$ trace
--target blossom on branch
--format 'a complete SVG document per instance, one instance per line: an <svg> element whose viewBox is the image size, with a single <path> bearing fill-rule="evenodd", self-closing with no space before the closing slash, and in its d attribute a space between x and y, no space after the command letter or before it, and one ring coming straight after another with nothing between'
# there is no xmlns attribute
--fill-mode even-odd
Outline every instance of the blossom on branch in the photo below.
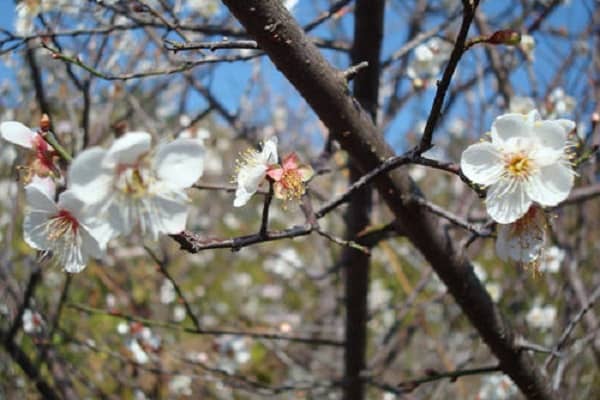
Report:
<svg viewBox="0 0 600 400"><path fill-rule="evenodd" d="M57 203L55 203L49 193L40 186L32 184L25 188L27 203L27 210L23 224L24 234L24 239L28 245L36 249L51 252L57 263L63 267L66 272L77 273L84 269L89 258L100 258L110 237L111 230L100 220L92 220L82 215L83 203L70 191L62 192Z"/></svg>
<svg viewBox="0 0 600 400"><path fill-rule="evenodd" d="M514 222L510 224L499 224L497 230L496 251L498 256L504 261L510 260L525 264L537 266L537 262L542 253L545 240L545 222L543 210L533 205L525 215Z"/></svg>
<svg viewBox="0 0 600 400"><path fill-rule="evenodd" d="M453 47L447 42L435 37L425 43L418 46L414 49L414 54L407 68L407 76L412 79L414 84L419 87L426 86L430 80L433 81L440 75L442 65L448 61Z"/></svg>
<svg viewBox="0 0 600 400"><path fill-rule="evenodd" d="M462 153L461 168L466 177L476 184L487 187L486 208L489 215L498 223L509 224L524 216L534 202L542 206L554 206L566 199L573 186L575 173L569 158L568 150L571 145L567 135L575 128L575 122L568 120L540 120L538 112L534 110L526 114L506 114L496 118L491 129L491 142L483 142L471 145Z"/></svg>
<svg viewBox="0 0 600 400"><path fill-rule="evenodd" d="M240 207L245 205L258 189L260 185L267 176L267 171L271 165L277 164L278 160L277 149L277 138L271 138L264 143L260 152L255 149L247 149L241 156L241 160L236 160L237 165L235 181L237 185L234 202L234 207Z"/></svg>
<svg viewBox="0 0 600 400"><path fill-rule="evenodd" d="M149 234L155 241L160 233L172 234L181 232L186 226L188 197L184 189L190 187L203 173L204 149L198 141L193 139L177 139L169 143L162 143L152 151L150 134L143 132L130 132L115 141L109 150L93 147L81 153L72 162L69 171L71 189L88 207L89 211L107 219L115 234L129 234L138 223L143 234Z"/></svg>
<svg viewBox="0 0 600 400"><path fill-rule="evenodd" d="M306 187L305 183L314 175L314 171L309 165L299 164L298 157L294 152L285 157L281 165L272 166L268 169L267 174L274 182L274 194L276 198L284 200L297 200L305 193Z"/></svg>
<svg viewBox="0 0 600 400"><path fill-rule="evenodd" d="M23 124L15 121L8 121L0 124L0 133L3 139L19 146L30 150L30 157L24 182L29 183L34 176L46 177L52 175L60 175L56 166L57 154L51 145L48 144L41 135Z"/></svg>

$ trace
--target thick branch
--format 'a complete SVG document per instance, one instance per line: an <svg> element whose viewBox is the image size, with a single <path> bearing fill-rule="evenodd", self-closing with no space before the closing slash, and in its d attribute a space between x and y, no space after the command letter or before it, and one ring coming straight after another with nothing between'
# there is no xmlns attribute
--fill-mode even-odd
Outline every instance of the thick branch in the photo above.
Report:
<svg viewBox="0 0 600 400"><path fill-rule="evenodd" d="M368 115L351 95L341 73L333 69L278 0L224 0L224 2L280 70L299 91L329 129L332 135L350 155L354 163L364 172L374 169L381 161L393 156L394 152L386 143ZM401 224L411 241L423 254L446 285L453 296L499 360L502 368L515 382L529 399L554 399L551 390L540 374L532 359L515 345L515 335L474 273L470 264L463 254L456 251L452 242L439 231L435 220L407 195L415 192L414 185L405 172L398 170L379 177L375 182L380 193ZM474 16L469 13L466 18Z"/></svg>

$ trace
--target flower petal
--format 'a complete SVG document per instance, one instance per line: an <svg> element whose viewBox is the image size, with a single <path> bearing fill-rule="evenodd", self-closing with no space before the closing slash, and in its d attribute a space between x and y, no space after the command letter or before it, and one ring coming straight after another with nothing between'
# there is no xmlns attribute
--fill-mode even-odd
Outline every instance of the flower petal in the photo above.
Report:
<svg viewBox="0 0 600 400"><path fill-rule="evenodd" d="M489 188L486 199L486 209L491 218L497 222L503 224L507 224L515 221L526 213L532 202L525 190L520 182L508 180L501 180Z"/></svg>
<svg viewBox="0 0 600 400"><path fill-rule="evenodd" d="M289 153L283 160L282 165L285 170L297 169L298 167L298 156L294 153Z"/></svg>
<svg viewBox="0 0 600 400"><path fill-rule="evenodd" d="M34 211L27 212L24 218L23 225L23 237L26 243L31 247L40 250L47 250L51 248L52 243L49 239L46 225L48 221L54 214L45 211L33 210Z"/></svg>
<svg viewBox="0 0 600 400"><path fill-rule="evenodd" d="M94 147L80 153L72 162L69 169L69 184L71 189L79 199L89 205L96 204L104 200L107 196L112 184L112 171L109 171L101 166L106 155L106 151L98 147Z"/></svg>
<svg viewBox="0 0 600 400"><path fill-rule="evenodd" d="M174 196L170 195L164 196L155 196L148 200L150 203L148 209L152 211L146 215L146 221L141 221L142 229L145 233L149 233L154 240L157 240L159 234L175 234L185 230L187 218L188 207L186 203L180 200L183 196L187 197L184 192L180 192L180 196Z"/></svg>
<svg viewBox="0 0 600 400"><path fill-rule="evenodd" d="M153 162L153 166L159 178L164 181L169 183L172 187L181 189L189 187L196 182L203 172L204 149L197 140L191 139L178 139L170 143L158 146Z"/></svg>
<svg viewBox="0 0 600 400"><path fill-rule="evenodd" d="M3 138L8 141L14 144L27 148L32 149L34 138L38 135L28 127L23 124L19 122L13 121L8 121L0 124L0 132Z"/></svg>
<svg viewBox="0 0 600 400"><path fill-rule="evenodd" d="M64 253L58 255L59 262L63 265L64 270L69 273L78 273L85 269L88 257L84 254L81 247L76 245L68 246L67 245L67 249L63 249Z"/></svg>
<svg viewBox="0 0 600 400"><path fill-rule="evenodd" d="M553 120L546 120L542 121L536 121L533 126L533 134L537 137L539 142L542 146L561 151L564 149L566 142L568 132L565 127L561 122Z"/></svg>
<svg viewBox="0 0 600 400"><path fill-rule="evenodd" d="M266 174L276 182L281 180L283 176L284 172L284 170L281 166L277 165L268 168Z"/></svg>
<svg viewBox="0 0 600 400"><path fill-rule="evenodd" d="M526 263L530 263L536 260L541 254L545 240L545 234L543 229L543 225L539 225L537 219L531 221L518 222L521 226L517 228L516 224L502 224L498 225L496 248L497 255L504 261L511 259L518 262Z"/></svg>
<svg viewBox="0 0 600 400"><path fill-rule="evenodd" d="M258 188L260 184L265 177L267 168L265 165L260 164L258 165L254 165L248 166L241 168L236 179L238 184L243 186L246 191L254 193Z"/></svg>
<svg viewBox="0 0 600 400"><path fill-rule="evenodd" d="M496 118L492 125L491 130L492 143L497 144L501 144L509 139L513 137L530 137L530 126L528 122L528 116L521 114L505 114Z"/></svg>
<svg viewBox="0 0 600 400"><path fill-rule="evenodd" d="M233 202L234 207L240 207L246 205L249 200L255 192L249 192L241 185L239 185L236 190L235 196L234 203Z"/></svg>
<svg viewBox="0 0 600 400"><path fill-rule="evenodd" d="M151 135L146 132L128 132L114 142L106 155L106 161L112 163L130 165L136 163L140 156L148 152L151 147Z"/></svg>
<svg viewBox="0 0 600 400"><path fill-rule="evenodd" d="M264 163L268 165L269 164L273 164L278 163L277 146L278 139L274 137L265 142L262 149L261 153L261 157Z"/></svg>
<svg viewBox="0 0 600 400"><path fill-rule="evenodd" d="M314 174L314 172L313 168L309 165L301 165L298 167L298 171L301 177L302 182L306 182L312 178Z"/></svg>
<svg viewBox="0 0 600 400"><path fill-rule="evenodd" d="M56 192L56 185L52 177L40 177L34 174L29 185L35 186L42 191L47 194L50 199L54 199Z"/></svg>
<svg viewBox="0 0 600 400"><path fill-rule="evenodd" d="M39 211L48 213L53 214L58 212L58 208L48 193L36 185L29 185L25 187L26 197L28 209L35 211Z"/></svg>
<svg viewBox="0 0 600 400"><path fill-rule="evenodd" d="M540 168L539 173L532 177L526 186L527 193L530 198L543 206L554 206L567 198L574 184L574 173L568 165L557 163Z"/></svg>
<svg viewBox="0 0 600 400"><path fill-rule="evenodd" d="M469 179L475 183L483 185L490 185L497 181L503 172L503 166L502 159L497 147L493 144L488 142L482 142L470 146L462 153L461 160L461 168L463 172Z"/></svg>

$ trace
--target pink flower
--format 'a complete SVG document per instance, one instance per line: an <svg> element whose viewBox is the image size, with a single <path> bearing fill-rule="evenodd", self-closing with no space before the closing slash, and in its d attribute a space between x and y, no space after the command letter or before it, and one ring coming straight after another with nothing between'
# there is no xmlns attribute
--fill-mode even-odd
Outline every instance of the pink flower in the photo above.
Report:
<svg viewBox="0 0 600 400"><path fill-rule="evenodd" d="M274 182L274 193L276 198L287 200L299 199L305 192L305 183L314 175L314 171L309 165L299 164L297 154L291 153L283 159L282 165L275 165L268 167L267 174Z"/></svg>

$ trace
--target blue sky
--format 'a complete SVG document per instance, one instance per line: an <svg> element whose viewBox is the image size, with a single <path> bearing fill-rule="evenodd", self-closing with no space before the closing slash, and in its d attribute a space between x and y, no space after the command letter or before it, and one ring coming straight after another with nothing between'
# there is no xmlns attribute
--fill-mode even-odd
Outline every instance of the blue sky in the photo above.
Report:
<svg viewBox="0 0 600 400"><path fill-rule="evenodd" d="M218 88L219 97L230 111L234 111L243 92L247 87L252 65L243 63L222 64L216 68L211 80L213 88ZM566 56L574 41L554 37L551 43L542 39L537 32L536 60L531 66L540 85L540 96L546 92L545 87L551 79L554 69ZM388 138L401 149L405 144L403 139L407 130L426 117L435 91L430 88L417 97L400 112L389 129ZM585 27L589 18L588 4L593 6L592 0L572 0L570 5L562 6L554 12L544 25L544 30L549 27L564 28L571 33L576 33ZM405 3L398 1L390 1L387 14L386 27L388 34L384 43L384 58L400 46L406 38L406 24L402 23L402 18L408 15ZM280 98L284 99L294 109L304 102L267 59L263 59L261 65L265 79ZM339 22L329 22L313 33L326 38L330 37L328 29L335 23L348 38L352 35L352 15L347 15ZM569 94L578 97L586 87L581 75L572 74L563 77L560 84L565 86ZM476 70L478 61L483 58L483 49L479 48L467 54L459 66L458 78L464 73ZM523 95L530 93L529 80L525 64L523 68L516 71L511 77L516 93ZM293 13L299 21L304 22L312 20L316 14L313 1L301 0ZM5 4L0 15L0 26L5 29L11 29L14 24L14 7L5 0ZM481 8L491 16L507 11L505 2L488 0L482 2ZM340 53L326 52L333 64L340 68L348 67L348 57ZM11 71L0 62L0 80L13 79ZM461 115L467 111L464 103L451 110L456 115ZM505 20L512 20L521 12L519 8L507 10L511 15ZM493 90L486 81L482 89L490 97L494 95ZM484 124L489 124L497 111L490 111L484 118ZM445 17L441 16L426 21L426 27L432 26ZM262 117L268 119L273 104L263 109ZM316 1L319 11L326 8L326 1ZM200 108L199 96L194 96L193 104ZM524 25L530 23L533 17L529 16ZM406 81L402 84L407 88L410 83ZM510 28L521 30L523 26ZM502 25L496 28L507 28Z"/></svg>

